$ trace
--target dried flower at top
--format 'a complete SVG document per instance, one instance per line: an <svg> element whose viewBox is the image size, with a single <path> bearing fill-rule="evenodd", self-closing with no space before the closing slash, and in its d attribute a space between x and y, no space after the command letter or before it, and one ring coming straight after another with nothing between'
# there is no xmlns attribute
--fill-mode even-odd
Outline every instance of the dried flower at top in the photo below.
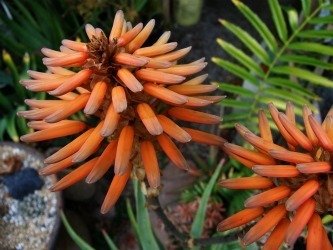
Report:
<svg viewBox="0 0 333 250"><path fill-rule="evenodd" d="M270 234L263 249L278 249L283 242L292 247L307 226L307 235L306 239L307 249L333 249L325 229L321 222L320 216L333 211L333 185L332 166L333 144L333 108L328 114L321 125L317 120L306 105L303 109L303 116L305 132L302 132L296 124L293 105L288 102L285 113L279 112L273 104L269 104L269 111L280 133L287 143L286 147L274 143L268 120L263 110L259 111L259 124L260 136L256 135L240 124L236 124L236 129L241 136L255 148L251 150L229 143L224 143L223 148L228 155L237 160L247 167L253 170L255 176L223 180L219 183L223 187L233 189L259 189L263 191L246 200L244 205L246 208L221 222L217 227L220 232L244 225L255 220L256 224L243 236L242 243L246 245L253 243L265 235Z"/></svg>
<svg viewBox="0 0 333 250"><path fill-rule="evenodd" d="M193 141L214 145L222 145L225 141L217 136L198 130L178 126L174 120L178 120L208 124L218 124L221 118L196 110L219 101L224 97L205 95L215 90L218 86L201 84L208 75L203 75L187 80L188 76L201 71L206 65L204 58L191 63L178 65L177 61L183 57L190 51L191 47L176 50L177 43L169 42L170 32L164 32L157 41L149 46L144 45L152 32L155 23L153 19L144 26L140 23L133 27L130 23L125 21L123 11L117 11L111 31L108 38L102 30L87 23L85 28L90 41L86 43L64 39L59 51L43 48L42 52L46 57L42 60L48 69L47 73L28 71L32 79L21 82L28 89L39 92L46 92L55 97L51 100L25 100L32 110L19 112L19 115L31 120L27 125L38 131L21 137L22 142L37 142L81 133L76 139L45 160L46 166L40 173L45 175L52 174L69 167L76 163L84 163L62 179L50 189L57 191L65 188L85 178L88 183L96 182L114 165L114 177L101 209L102 213L106 213L115 203L125 186L131 172L136 173L143 166L150 186L156 190L160 185L160 172L155 151L161 148L176 166L187 171L189 167L173 140L183 143ZM98 117L98 126L92 127L84 122L68 119L74 114L82 110L87 117Z"/></svg>

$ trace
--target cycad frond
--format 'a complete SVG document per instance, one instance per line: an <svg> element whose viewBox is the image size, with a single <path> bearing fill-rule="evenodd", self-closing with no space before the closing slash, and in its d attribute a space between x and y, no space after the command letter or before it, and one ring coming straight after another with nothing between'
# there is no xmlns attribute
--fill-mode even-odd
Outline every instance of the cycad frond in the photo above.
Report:
<svg viewBox="0 0 333 250"><path fill-rule="evenodd" d="M211 59L219 66L243 80L242 86L236 86L231 83L219 83L220 89L236 96L236 99L223 100L223 106L232 108L233 112L224 116L223 128L233 127L235 122L241 122L254 129L257 123L255 118L257 110L265 103L272 102L279 108L283 109L285 101L292 101L295 105L295 114L302 115L301 105L307 105L315 110L313 102L321 99L311 91L315 85L333 88L333 81L321 75L324 71L333 69L333 64L328 60L333 53L333 48L331 44L333 33L330 27L333 22L332 7L329 1L321 1L316 5L312 0L302 0L302 9L299 14L294 8L282 8L277 0L268 0L276 35L267 26L249 7L237 0L233 0L234 4L259 35L260 39L256 39L242 28L225 20L220 20L221 24L228 30L235 35L250 52L248 54L230 43L219 38L217 42L233 59L233 61L215 57Z"/></svg>

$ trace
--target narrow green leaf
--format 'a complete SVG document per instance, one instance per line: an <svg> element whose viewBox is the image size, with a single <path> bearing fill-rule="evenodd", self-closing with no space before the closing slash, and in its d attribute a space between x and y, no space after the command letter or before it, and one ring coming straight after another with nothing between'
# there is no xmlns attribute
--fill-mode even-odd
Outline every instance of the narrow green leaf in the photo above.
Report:
<svg viewBox="0 0 333 250"><path fill-rule="evenodd" d="M24 118L20 116L17 116L16 114L16 120L15 118L16 122L17 128L19 135L23 135L28 133L29 131L29 127L27 125L27 120ZM23 111L27 109L23 106L19 106L17 109L17 111Z"/></svg>
<svg viewBox="0 0 333 250"><path fill-rule="evenodd" d="M66 230L72 239L80 249L85 250L94 250L94 248L92 247L77 234L73 229L69 223L63 211L60 212L61 219L66 229Z"/></svg>
<svg viewBox="0 0 333 250"><path fill-rule="evenodd" d="M13 0L13 1L17 7L21 12L25 18L27 22L30 25L34 27L36 28L34 29L38 29L38 25L36 21L35 21L33 17L27 8L17 0Z"/></svg>
<svg viewBox="0 0 333 250"><path fill-rule="evenodd" d="M13 108L11 103L7 97L0 91L0 107L5 110L8 111L12 110L12 108Z"/></svg>
<svg viewBox="0 0 333 250"><path fill-rule="evenodd" d="M329 16L324 16L310 19L309 22L309 23L314 24L329 24L333 23L333 15L327 15Z"/></svg>
<svg viewBox="0 0 333 250"><path fill-rule="evenodd" d="M281 61L289 63L291 62L300 64L313 66L331 70L333 69L333 63L326 62L306 55L298 55L292 54L288 55L288 54L286 55L282 55L280 58Z"/></svg>
<svg viewBox="0 0 333 250"><path fill-rule="evenodd" d="M296 10L294 8L288 7L289 8L285 8L287 13L289 23L290 27L293 30L291 31L295 31L297 29L298 25L298 14Z"/></svg>
<svg viewBox="0 0 333 250"><path fill-rule="evenodd" d="M17 142L19 141L19 137L15 123L16 114L15 112L7 116L7 125L6 130L12 141Z"/></svg>
<svg viewBox="0 0 333 250"><path fill-rule="evenodd" d="M212 61L221 67L244 80L246 80L253 84L257 86L258 84L258 79L249 73L247 70L240 66L236 64L226 60L220 58L214 57L213 56Z"/></svg>
<svg viewBox="0 0 333 250"><path fill-rule="evenodd" d="M270 64L270 59L268 54L267 53L255 39L247 32L241 28L233 24L228 22L225 20L219 19L220 23L236 36L250 51L264 63L267 65Z"/></svg>
<svg viewBox="0 0 333 250"><path fill-rule="evenodd" d="M130 205L130 200L128 199L126 199L126 205L127 213L129 217L132 227L138 238L139 230L138 225L135 218L131 204Z"/></svg>
<svg viewBox="0 0 333 250"><path fill-rule="evenodd" d="M282 74L292 75L297 77L301 79L310 81L312 83L327 87L333 88L333 81L329 80L329 79L322 76L316 74L310 71L295 67L287 66L277 66L279 67L274 67L271 72Z"/></svg>
<svg viewBox="0 0 333 250"><path fill-rule="evenodd" d="M231 44L223 40L219 38L218 37L217 42L228 54L234 58L240 63L242 64L250 70L251 70L260 76L264 76L264 73L260 67L257 62L255 62L252 58L247 55L241 50L237 48Z"/></svg>
<svg viewBox="0 0 333 250"><path fill-rule="evenodd" d="M218 84L220 90L231 93L236 94L241 96L252 97L256 94L247 89L242 87L243 86L239 86L229 83L215 83Z"/></svg>
<svg viewBox="0 0 333 250"><path fill-rule="evenodd" d="M108 245L110 249L111 250L118 250L118 248L109 236L105 230L102 230L102 235L103 233L104 238Z"/></svg>
<svg viewBox="0 0 333 250"><path fill-rule="evenodd" d="M201 198L200 204L196 214L191 228L191 232L190 234L192 238L197 238L201 237L203 229L207 206L210 196L211 193L214 187L222 169L223 165L221 162L216 168L205 189L203 194Z"/></svg>
<svg viewBox="0 0 333 250"><path fill-rule="evenodd" d="M249 111L243 111L242 109L242 112L233 112L229 114L224 114L223 117L223 123L226 122L233 121L242 120L249 117Z"/></svg>
<svg viewBox="0 0 333 250"><path fill-rule="evenodd" d="M273 35L268 28L264 22L249 8L240 1L238 0L233 0L233 2L246 18L252 25L261 36L271 51L276 51L277 47L277 43Z"/></svg>
<svg viewBox="0 0 333 250"><path fill-rule="evenodd" d="M225 101L224 99L222 103L221 101L221 105L224 107L230 107L234 108L245 109L247 110L249 107L249 103L242 100L225 99Z"/></svg>
<svg viewBox="0 0 333 250"><path fill-rule="evenodd" d="M6 117L4 117L0 119L0 141L3 141L4 139L4 134L6 129L7 121Z"/></svg>
<svg viewBox="0 0 333 250"><path fill-rule="evenodd" d="M279 0L270 0L268 1L272 16L273 20L279 36L281 40L285 42L287 39L288 34L286 25L282 12L281 7L278 1Z"/></svg>
<svg viewBox="0 0 333 250"><path fill-rule="evenodd" d="M311 6L311 2L313 1L309 0L301 0L303 13L304 13L306 17L307 16L310 14Z"/></svg>
<svg viewBox="0 0 333 250"><path fill-rule="evenodd" d="M288 48L295 50L305 51L310 52L314 52L326 55L330 55L331 57L333 54L333 47L331 46L321 44L312 42L295 42L290 44L289 44Z"/></svg>
<svg viewBox="0 0 333 250"><path fill-rule="evenodd" d="M296 35L302 38L308 38L319 39L332 38L333 36L333 31L331 30L308 30L300 32Z"/></svg>
<svg viewBox="0 0 333 250"><path fill-rule="evenodd" d="M283 100L273 97L266 96L262 96L258 98L259 102L265 105L266 105L271 102L280 110L285 110L286 104L287 103ZM295 114L299 116L302 116L302 107L295 105L294 108Z"/></svg>

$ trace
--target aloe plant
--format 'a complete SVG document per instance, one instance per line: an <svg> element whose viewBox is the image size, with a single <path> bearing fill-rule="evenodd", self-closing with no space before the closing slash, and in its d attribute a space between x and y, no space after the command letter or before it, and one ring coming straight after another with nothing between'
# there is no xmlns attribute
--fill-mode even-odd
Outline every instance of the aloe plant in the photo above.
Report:
<svg viewBox="0 0 333 250"><path fill-rule="evenodd" d="M226 20L220 20L221 24L237 38L250 52L246 53L229 42L219 38L217 41L221 48L232 57L233 61L216 57L211 58L214 63L243 80L242 86L238 86L231 83L219 82L220 89L236 96L223 101L223 106L232 108L232 113L224 115L224 122L222 127L227 128L233 127L235 122L240 122L255 130L257 126L256 113L264 103L272 102L281 109L286 101L292 101L295 105L295 111L297 115L301 115L301 106L305 104L314 110L317 108L312 104L321 99L313 91L315 86L333 88L333 81L325 77L322 73L333 70L333 64L328 60L333 54L333 48L330 44L333 36L333 32L329 28L333 21L332 6L329 1L320 1L302 0L302 10L298 12L292 8L283 8L277 0L268 0L269 6L275 29L271 30L249 7L237 0L232 0L236 7L259 35L261 39L256 39L242 28Z"/></svg>

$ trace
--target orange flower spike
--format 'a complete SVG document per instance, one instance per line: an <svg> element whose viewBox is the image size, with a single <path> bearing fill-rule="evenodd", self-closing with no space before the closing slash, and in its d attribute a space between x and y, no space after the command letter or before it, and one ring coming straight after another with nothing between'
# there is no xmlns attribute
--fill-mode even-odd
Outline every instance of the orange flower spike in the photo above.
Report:
<svg viewBox="0 0 333 250"><path fill-rule="evenodd" d="M192 47L191 46L186 48L185 48L168 53L167 54L154 57L154 59L158 60L167 61L175 61L180 59L186 55L187 54L188 54Z"/></svg>
<svg viewBox="0 0 333 250"><path fill-rule="evenodd" d="M141 156L147 177L150 187L154 188L158 188L160 185L160 172L156 154L156 152L153 145L150 141L143 141L141 144L140 153L141 151Z"/></svg>
<svg viewBox="0 0 333 250"><path fill-rule="evenodd" d="M182 82L185 78L184 76L180 76L175 74L171 74L155 70L151 69L141 69L135 72L136 77L142 80L147 81L159 83L168 84L178 84Z"/></svg>
<svg viewBox="0 0 333 250"><path fill-rule="evenodd" d="M259 110L258 116L259 120L259 126L260 136L265 140L269 142L273 143L273 139L271 131L267 117L264 111L263 110Z"/></svg>
<svg viewBox="0 0 333 250"><path fill-rule="evenodd" d="M116 151L118 140L112 140L104 150L102 154L99 156L97 161L93 167L93 168L89 174L86 179L86 182L90 184L94 183L103 177L103 176L109 169L114 163L116 155Z"/></svg>
<svg viewBox="0 0 333 250"><path fill-rule="evenodd" d="M134 128L131 126L125 126L122 130L119 137L119 140L116 152L115 165L115 171L114 171L116 175L122 175L126 173L127 172L131 154L132 154L132 147L134 139Z"/></svg>
<svg viewBox="0 0 333 250"><path fill-rule="evenodd" d="M41 169L39 172L40 175L47 175L54 174L61 170L65 169L73 165L74 164L72 160L73 158L73 156L70 156L58 162L51 164L48 165Z"/></svg>
<svg viewBox="0 0 333 250"><path fill-rule="evenodd" d="M312 143L311 142L308 138L308 137L303 134L288 118L285 114L281 113L279 113L278 116L280 120L280 121L284 127L293 138L297 141L299 145L308 151L312 151L313 149Z"/></svg>
<svg viewBox="0 0 333 250"><path fill-rule="evenodd" d="M46 121L51 123L60 121L67 118L80 110L85 107L91 95L89 94L82 94L72 101L67 101L67 103L61 106L59 106L57 110L43 119Z"/></svg>
<svg viewBox="0 0 333 250"><path fill-rule="evenodd" d="M304 125L307 136L311 142L313 144L311 145L317 146L318 144L318 139L313 130L310 124L309 119L309 115L313 114L312 113L309 107L305 105L303 107L303 112L302 110Z"/></svg>
<svg viewBox="0 0 333 250"><path fill-rule="evenodd" d="M101 212L102 214L106 214L115 204L119 198L125 187L127 183L130 176L132 166L130 166L126 167L127 170L121 175L115 175L112 181L108 191L104 200L101 208Z"/></svg>
<svg viewBox="0 0 333 250"><path fill-rule="evenodd" d="M326 149L331 152L333 151L333 144L327 134L319 123L314 117L313 115L309 115L309 122L312 129L317 137L320 144Z"/></svg>
<svg viewBox="0 0 333 250"><path fill-rule="evenodd" d="M101 142L102 142L103 138L100 134L101 129L104 121L101 121L94 129L87 139L81 147L75 154L73 158L73 162L81 162L88 158L91 155L98 149Z"/></svg>
<svg viewBox="0 0 333 250"><path fill-rule="evenodd" d="M272 181L270 179L258 176L255 176L251 177L245 177L229 179L221 180L219 183L219 185L225 188L232 189L266 189L271 187L274 185Z"/></svg>
<svg viewBox="0 0 333 250"><path fill-rule="evenodd" d="M148 38L152 31L155 25L155 20L153 19L152 18L140 32L128 45L128 49L129 53L133 53L136 50L141 47Z"/></svg>
<svg viewBox="0 0 333 250"><path fill-rule="evenodd" d="M131 54L125 53L120 53L116 55L115 54L114 61L118 63L127 65L135 67L141 67L147 64L149 60L144 58L141 58L137 56Z"/></svg>
<svg viewBox="0 0 333 250"><path fill-rule="evenodd" d="M148 61L148 63L144 66L154 69L167 68L171 66L172 64L171 62L158 60L153 58L149 58Z"/></svg>
<svg viewBox="0 0 333 250"><path fill-rule="evenodd" d="M70 76L61 76L56 78L50 79L46 79L34 80L28 79L24 80L20 80L20 84L22 84L26 89L37 92L48 91L54 90L54 89L58 88L61 84L67 80L71 80L73 78Z"/></svg>
<svg viewBox="0 0 333 250"><path fill-rule="evenodd" d="M218 116L213 115L202 112L184 108L178 107L172 107L172 108L168 110L168 114L176 118L181 120L186 121L204 124L216 124L220 123L221 118Z"/></svg>
<svg viewBox="0 0 333 250"><path fill-rule="evenodd" d="M205 62L203 63L187 64L181 65L177 65L167 68L163 69L159 69L159 71L171 74L182 76L186 76L194 74L201 71L201 70L207 66L207 63Z"/></svg>
<svg viewBox="0 0 333 250"><path fill-rule="evenodd" d="M180 142L185 143L191 141L192 138L191 137L185 130L180 127L170 119L167 117L163 115L157 115L158 120L160 123L162 127L163 131L171 137Z"/></svg>
<svg viewBox="0 0 333 250"><path fill-rule="evenodd" d="M241 226L257 218L263 214L264 212L263 208L259 207L257 208L248 208L241 211L229 217L218 224L217 229L219 232L224 231Z"/></svg>
<svg viewBox="0 0 333 250"><path fill-rule="evenodd" d="M192 139L190 140L199 143L216 146L222 146L226 141L225 139L216 135L212 134L202 131L194 129L188 128L183 127L182 129L183 129L190 135Z"/></svg>
<svg viewBox="0 0 333 250"><path fill-rule="evenodd" d="M296 211L295 215L292 220L287 230L285 238L285 242L290 246L293 246L295 242L308 222L312 216L314 212L315 208L315 202L313 199L309 199L303 203Z"/></svg>
<svg viewBox="0 0 333 250"><path fill-rule="evenodd" d="M319 250L323 249L322 244L323 241L322 236L323 236L322 231L322 224L320 216L316 213L314 213L310 219L307 226L308 230L306 242L306 249L309 250Z"/></svg>
<svg viewBox="0 0 333 250"><path fill-rule="evenodd" d="M45 165L46 164L49 164L57 162L62 160L75 153L79 150L86 140L94 130L93 128L92 128L88 130L71 142L59 150L55 153L44 160Z"/></svg>
<svg viewBox="0 0 333 250"><path fill-rule="evenodd" d="M200 85L207 79L208 75L209 74L202 74L204 75L200 75L187 81L182 83L181 86L193 86ZM218 84L213 84L209 85L201 85L204 86L214 86L218 87ZM174 86L169 86L172 87Z"/></svg>
<svg viewBox="0 0 333 250"><path fill-rule="evenodd" d="M148 47L144 47L140 48L135 51L134 50L134 55L140 56L151 57L157 56L163 54L164 54L173 50L177 47L177 42L170 42L172 43L168 43L159 45L153 45Z"/></svg>
<svg viewBox="0 0 333 250"><path fill-rule="evenodd" d="M298 170L302 173L306 174L325 173L331 171L332 167L330 163L326 162L312 162L308 163L304 163L298 164L296 166Z"/></svg>
<svg viewBox="0 0 333 250"><path fill-rule="evenodd" d="M161 45L167 43L171 35L171 32L169 31L165 31L158 39L153 45Z"/></svg>
<svg viewBox="0 0 333 250"><path fill-rule="evenodd" d="M25 142L38 142L40 141L53 139L70 135L76 134L82 131L86 128L86 126L83 122L76 121L76 122L71 125L73 126L67 126L67 124L61 125L47 129L21 136L20 139L21 140Z"/></svg>
<svg viewBox="0 0 333 250"><path fill-rule="evenodd" d="M306 163L316 161L308 154L307 154L296 152L285 150L269 150L269 153L273 158L293 163Z"/></svg>
<svg viewBox="0 0 333 250"><path fill-rule="evenodd" d="M294 177L298 176L300 173L298 169L295 166L291 165L254 165L252 169L255 173L262 176L271 177L280 177L278 178Z"/></svg>
<svg viewBox="0 0 333 250"><path fill-rule="evenodd" d="M109 136L116 130L118 123L120 119L120 115L115 111L113 104L110 104L107 111L103 126L101 130L101 136L105 137Z"/></svg>
<svg viewBox="0 0 333 250"><path fill-rule="evenodd" d="M188 97L181 95L168 89L158 85L151 83L148 83L144 84L144 91L150 95L157 98L169 103L178 105L186 103L188 101Z"/></svg>
<svg viewBox="0 0 333 250"><path fill-rule="evenodd" d="M63 107L63 105L59 106L49 107L48 108L36 109L25 111L20 111L16 113L18 114L16 115L21 116L27 119L37 120L41 120L57 111L58 109Z"/></svg>
<svg viewBox="0 0 333 250"><path fill-rule="evenodd" d="M162 134L157 136L157 138L158 142L162 149L171 161L179 168L185 170L189 169L188 163L187 162L177 147L172 141L166 134L162 133Z"/></svg>
<svg viewBox="0 0 333 250"><path fill-rule="evenodd" d="M114 109L117 113L120 113L127 109L127 103L126 94L124 88L121 86L117 86L112 89L112 102Z"/></svg>
<svg viewBox="0 0 333 250"><path fill-rule="evenodd" d="M126 86L128 88L134 93L142 91L143 87L142 85L136 78L129 70L125 68L122 68L118 70L117 75L120 79Z"/></svg>
<svg viewBox="0 0 333 250"><path fill-rule="evenodd" d="M281 134L285 139L287 142L294 146L297 146L298 144L296 140L292 137L284 127L280 121L278 116L279 112L277 108L275 107L273 103L269 103L268 106L270 113Z"/></svg>
<svg viewBox="0 0 333 250"><path fill-rule="evenodd" d="M288 197L291 192L290 188L286 186L278 186L276 187L268 190L253 196L249 198L244 202L244 206L248 208L260 206L265 206L270 204L276 201L278 201L287 197Z"/></svg>
<svg viewBox="0 0 333 250"><path fill-rule="evenodd" d="M264 152L267 152L271 150L286 151L286 149L280 146L273 143L268 142L257 136L251 132L247 132L242 135L242 136L245 140L255 147Z"/></svg>
<svg viewBox="0 0 333 250"><path fill-rule="evenodd" d="M137 112L141 120L148 131L151 135L158 135L162 133L163 131L163 129L160 123L151 107L146 103L139 103L137 107Z"/></svg>
<svg viewBox="0 0 333 250"><path fill-rule="evenodd" d="M64 101L60 100L40 100L30 99L26 99L25 102L29 107L34 108L44 108L55 107L59 107L59 105L61 105L65 103Z"/></svg>
<svg viewBox="0 0 333 250"><path fill-rule="evenodd" d="M231 152L249 160L256 163L256 164L267 165L275 164L276 163L274 159L269 156L265 154L261 153L246 149L240 146L233 144L229 143L225 143L224 146L226 148Z"/></svg>
<svg viewBox="0 0 333 250"><path fill-rule="evenodd" d="M281 205L276 206L264 215L262 219L261 219L247 232L242 240L242 241L244 245L248 245L254 242L260 238L266 233L270 230L281 221L281 220L286 214L286 210L283 204L279 204Z"/></svg>
<svg viewBox="0 0 333 250"><path fill-rule="evenodd" d="M217 89L217 85L212 84L210 85L186 85L180 84L182 85L174 85L167 88L169 89L180 94L187 95L194 95L201 94L214 91Z"/></svg>
<svg viewBox="0 0 333 250"><path fill-rule="evenodd" d="M262 249L262 250L266 250L279 249L284 240L286 231L290 223L290 220L286 218L283 218L276 226L265 243Z"/></svg>
<svg viewBox="0 0 333 250"><path fill-rule="evenodd" d="M60 125L65 125L69 126L73 124L73 120L62 120L62 121L54 123L48 123L44 121L32 121L27 123L28 127L33 128L35 130L42 130L50 128L59 126Z"/></svg>
<svg viewBox="0 0 333 250"><path fill-rule="evenodd" d="M82 52L88 52L88 49L85 43L80 42L76 41L68 40L69 39L64 39L63 41L62 39L62 44L68 48L75 51Z"/></svg>
<svg viewBox="0 0 333 250"><path fill-rule="evenodd" d="M195 97L189 96L188 97L188 101L182 106L187 107L191 107L189 108L195 107L193 108L200 107L204 107L210 105L214 103L214 101L207 99L203 99Z"/></svg>
<svg viewBox="0 0 333 250"><path fill-rule="evenodd" d="M98 158L99 157L96 157L82 165L71 172L64 177L60 180L53 186L49 189L54 192L62 190L80 181L86 177L89 173L93 167L96 162Z"/></svg>
<svg viewBox="0 0 333 250"><path fill-rule="evenodd" d="M318 181L316 180L308 180L308 181L304 183L301 187L292 194L285 203L287 211L293 211L295 210L307 200L313 196L317 191L318 190L320 185Z"/></svg>
<svg viewBox="0 0 333 250"><path fill-rule="evenodd" d="M143 27L143 25L141 22L134 27L128 31L124 34L120 36L117 42L118 45L121 46L125 46L131 41L139 34Z"/></svg>
<svg viewBox="0 0 333 250"><path fill-rule="evenodd" d="M97 82L95 86L94 86L88 101L84 109L84 113L91 115L95 113L99 108L102 104L107 91L107 83L103 81L98 81L100 82Z"/></svg>
<svg viewBox="0 0 333 250"><path fill-rule="evenodd" d="M252 169L252 168L256 163L247 159L244 158L231 152L228 148L224 147L224 145L221 146L221 147L225 153L229 155L232 158L238 161L248 168L251 169ZM225 143L226 142L222 143L225 144Z"/></svg>
<svg viewBox="0 0 333 250"><path fill-rule="evenodd" d="M115 15L111 31L109 37L109 41L112 42L113 42L114 39L120 37L120 36L122 32L123 24L125 20L124 19L124 15L123 11L119 10L118 10Z"/></svg>

